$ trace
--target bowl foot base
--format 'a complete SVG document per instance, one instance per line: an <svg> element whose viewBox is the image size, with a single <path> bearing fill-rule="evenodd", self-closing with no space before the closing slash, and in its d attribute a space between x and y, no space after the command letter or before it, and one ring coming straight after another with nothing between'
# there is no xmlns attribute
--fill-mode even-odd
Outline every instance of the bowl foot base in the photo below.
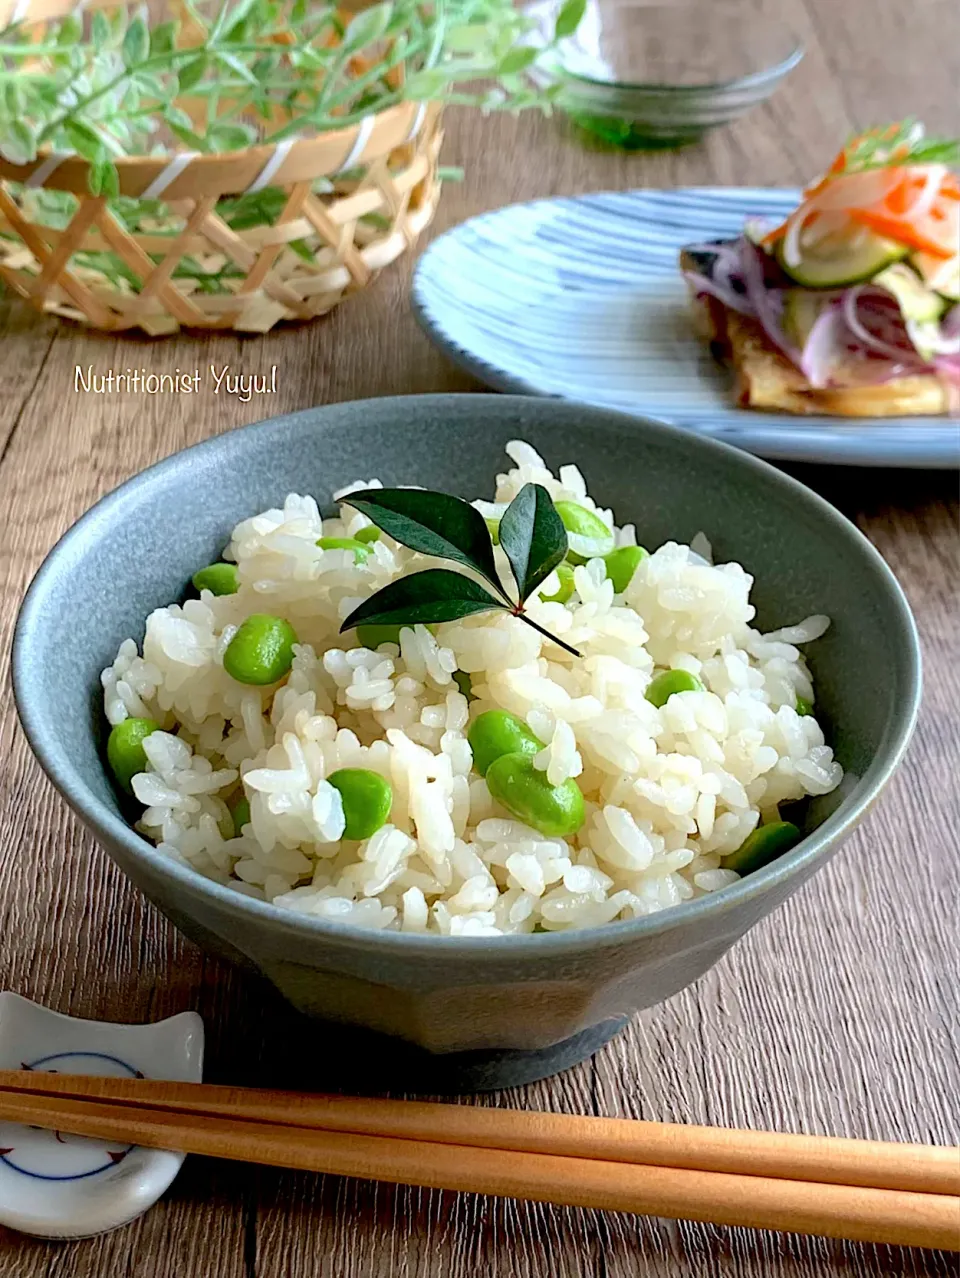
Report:
<svg viewBox="0 0 960 1278"><path fill-rule="evenodd" d="M487 1091L527 1084L555 1075L589 1058L625 1027L627 1017L610 1018L554 1045L534 1050L490 1049L436 1054L402 1040L363 1029L298 1017L296 1055L289 1052L275 1039L276 1068L286 1061L283 1081L276 1079L274 1085L332 1088L349 1092L408 1092L450 1094ZM303 1061L306 1073L310 1072L308 1061L325 1060L322 1079L307 1077L287 1078L291 1059ZM309 1049L308 1042L326 1043L326 1051L318 1055ZM330 1045L336 1043L336 1066L330 1067Z"/></svg>

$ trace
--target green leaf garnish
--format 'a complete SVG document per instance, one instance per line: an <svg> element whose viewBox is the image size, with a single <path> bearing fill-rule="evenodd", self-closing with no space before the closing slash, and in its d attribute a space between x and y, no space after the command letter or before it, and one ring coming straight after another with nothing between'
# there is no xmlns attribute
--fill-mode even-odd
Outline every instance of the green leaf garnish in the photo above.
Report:
<svg viewBox="0 0 960 1278"><path fill-rule="evenodd" d="M461 694L467 698L468 703L477 700L472 690L472 678L468 673L458 670L453 672L452 678Z"/></svg>
<svg viewBox="0 0 960 1278"><path fill-rule="evenodd" d="M359 605L341 624L341 633L361 624L387 625L398 624L427 624L455 620L477 613L507 607L471 577L438 567L396 579Z"/></svg>
<svg viewBox="0 0 960 1278"><path fill-rule="evenodd" d="M954 139L926 138L913 148L910 154L910 161L914 163L923 163L928 164L937 163L953 166L960 165L960 140Z"/></svg>
<svg viewBox="0 0 960 1278"><path fill-rule="evenodd" d="M567 551L567 533L547 491L540 485L527 484L508 506L499 525L499 535L519 589L520 601L514 604L499 581L491 536L485 521L475 508L452 495L417 489L372 489L346 495L342 501L359 509L388 535L407 547L432 556L450 559L478 572L496 588L502 598L497 598L472 578L444 569L430 569L397 579L365 600L341 623L341 632L363 625L409 626L449 621L491 610L506 610L573 655L581 654L525 614L523 602L562 560Z"/></svg>
<svg viewBox="0 0 960 1278"><path fill-rule="evenodd" d="M370 489L348 494L342 501L360 511L387 534L403 545L420 553L457 562L473 569L488 581L507 599L497 573L489 531L480 513L467 502L450 494L414 489Z"/></svg>
<svg viewBox="0 0 960 1278"><path fill-rule="evenodd" d="M926 137L922 123L909 117L898 124L871 129L849 141L843 151L844 165L842 172L849 173L893 165L938 163L953 166L960 164L960 140Z"/></svg>
<svg viewBox="0 0 960 1278"><path fill-rule="evenodd" d="M522 600L528 598L565 557L568 547L566 530L546 489L537 484L526 484L510 504L500 521L498 532L499 542L507 556Z"/></svg>

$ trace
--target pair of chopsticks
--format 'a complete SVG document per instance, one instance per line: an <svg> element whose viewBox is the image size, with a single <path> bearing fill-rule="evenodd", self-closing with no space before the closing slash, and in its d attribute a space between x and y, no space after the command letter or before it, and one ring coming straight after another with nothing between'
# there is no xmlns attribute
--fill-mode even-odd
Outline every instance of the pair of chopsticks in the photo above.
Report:
<svg viewBox="0 0 960 1278"><path fill-rule="evenodd" d="M0 1071L0 1119L81 1135L234 1160L404 1184L872 1242L960 1250L960 1148L897 1144L433 1103L319 1095L174 1082Z"/></svg>

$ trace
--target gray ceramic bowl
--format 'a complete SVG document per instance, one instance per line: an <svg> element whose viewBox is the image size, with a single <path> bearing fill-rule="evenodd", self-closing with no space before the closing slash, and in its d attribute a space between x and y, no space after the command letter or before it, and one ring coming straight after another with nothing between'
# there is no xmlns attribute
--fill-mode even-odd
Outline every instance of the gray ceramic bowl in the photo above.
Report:
<svg viewBox="0 0 960 1278"><path fill-rule="evenodd" d="M403 1058L425 1086L459 1089L508 1084L543 1076L586 1056L614 1033L630 1013L659 1002L695 980L756 922L786 899L834 852L872 804L900 761L913 728L920 694L920 661L915 627L901 591L882 559L851 523L820 498L763 462L698 435L564 402L481 395L442 395L337 404L233 431L169 458L120 487L82 518L53 549L29 590L18 621L13 662L16 702L30 744L56 787L134 883L187 935L217 954L261 970L301 1011L394 1038L380 1058L390 1070ZM357 477L441 487L469 496L488 494L510 438L528 439L555 465L577 462L597 499L637 525L647 546L707 531L719 558L740 560L755 577L759 625L770 628L819 611L831 615L833 627L811 650L819 715L840 760L860 781L809 806L807 837L780 860L722 892L637 921L565 934L455 939L360 931L279 910L220 887L161 855L128 826L102 762L103 726L98 676L125 635L140 636L152 608L178 598L195 567L218 557L235 522L294 491L314 493L323 507L337 487Z"/></svg>

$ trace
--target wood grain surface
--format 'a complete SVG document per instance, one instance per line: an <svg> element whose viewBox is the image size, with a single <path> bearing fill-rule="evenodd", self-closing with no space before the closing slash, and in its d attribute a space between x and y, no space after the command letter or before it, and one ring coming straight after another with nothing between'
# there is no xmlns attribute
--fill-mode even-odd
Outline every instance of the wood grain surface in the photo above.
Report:
<svg viewBox="0 0 960 1278"><path fill-rule="evenodd" d="M195 1007L206 1019L210 1080L323 1086L336 1067L336 1042L304 1041L301 1023L267 987L201 954L140 898L52 792L19 732L9 689L9 645L17 607L31 576L58 536L101 495L157 459L214 433L285 410L362 396L477 388L427 343L408 311L409 262L325 320L255 338L116 339L48 321L0 295L0 642L4 679L0 718L0 985L86 1018L143 1021ZM591 1061L548 1083L484 1098L482 1103L890 1139L950 1142L960 1140L957 979L960 646L956 594L958 548L956 475L795 468L794 472L854 517L897 573L916 612L926 659L926 691L920 725L904 767L874 812L842 852L806 889L758 927L697 985L647 1013ZM102 1238L50 1245L0 1230L0 1278L534 1278L701 1278L932 1278L957 1273L955 1257L423 1191L190 1159L165 1199L137 1223ZM466 183L445 189L436 230L509 201L595 189L703 183L796 183L820 170L848 130L914 111L938 131L958 131L960 9L953 0L927 0L911 8L886 0L782 0L785 11L807 44L807 58L774 101L690 151L625 157L588 150L560 120L451 116L444 160L467 167ZM278 365L278 393L243 404L207 389L192 397L76 394L74 367L192 369L213 362L256 374Z"/></svg>

